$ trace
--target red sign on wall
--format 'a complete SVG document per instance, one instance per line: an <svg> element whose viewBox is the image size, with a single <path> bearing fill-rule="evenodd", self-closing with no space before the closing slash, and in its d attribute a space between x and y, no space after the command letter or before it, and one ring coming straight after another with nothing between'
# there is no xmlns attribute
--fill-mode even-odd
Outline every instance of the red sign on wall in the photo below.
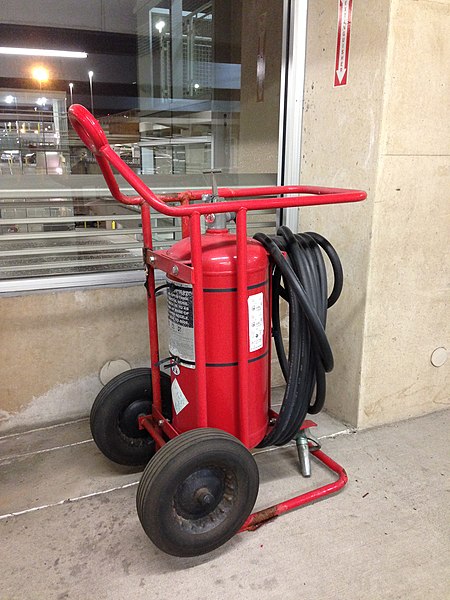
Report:
<svg viewBox="0 0 450 600"><path fill-rule="evenodd" d="M353 0L338 0L338 17L337 40L335 66L334 81L334 87L346 85L348 77L348 66L350 42L350 35L352 15Z"/></svg>

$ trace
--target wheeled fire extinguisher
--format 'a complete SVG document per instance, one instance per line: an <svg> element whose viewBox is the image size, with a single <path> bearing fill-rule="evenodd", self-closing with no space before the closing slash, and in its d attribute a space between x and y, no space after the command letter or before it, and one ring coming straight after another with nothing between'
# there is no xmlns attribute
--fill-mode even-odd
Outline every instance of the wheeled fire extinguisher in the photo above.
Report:
<svg viewBox="0 0 450 600"><path fill-rule="evenodd" d="M214 392L208 395L208 426L222 429L235 436L240 434L238 379L238 340L241 332L237 326L236 237L225 228L217 228L213 223L202 237L202 256L204 301L206 385L208 390ZM248 308L249 315L247 361L248 376L252 384L249 388L247 397L248 423L248 445L253 448L260 443L267 430L270 376L270 277L268 256L263 246L250 238L247 242ZM179 281L174 274L169 274L167 294L169 337L169 349L172 361L171 375L172 379L173 425L180 433L195 428L197 422L196 405L196 387L193 298L192 286ZM170 249L166 254L178 261L190 261L190 238L185 238Z"/></svg>
<svg viewBox="0 0 450 600"><path fill-rule="evenodd" d="M325 374L333 368L333 355L325 333L327 310L339 298L343 281L342 268L335 250L325 238L313 232L295 234L282 225L273 236L261 233L250 239L247 235L247 212L252 210L361 201L367 196L362 191L303 186L284 186L245 189L215 188L161 197L155 195L110 147L99 124L85 108L75 104L69 110L70 121L79 135L94 154L114 197L124 204L140 206L142 219L147 286L151 368L132 369L112 379L98 395L91 410L91 430L96 444L107 457L122 465L146 465L136 493L137 512L144 530L156 546L174 556L195 556L214 550L240 531L249 530L287 511L339 490L348 481L344 469L322 451L307 433L315 424L305 418L322 410L325 398ZM295 438L305 476L310 452L338 476L337 481L251 514L259 488L259 472L251 450L258 447L286 444ZM149 208L182 220L183 238L166 250L154 250ZM270 374L272 338L286 383L281 409L276 413L270 405ZM170 357L159 357L156 294L166 290ZM135 198L123 195L110 168L115 167L139 194ZM289 318L289 349L284 348L279 305L287 303ZM330 264L335 283L328 294L326 258ZM165 283L155 287L155 270L165 274ZM201 232L202 217L207 221L206 232ZM160 369L164 363L170 368L170 375ZM230 231L230 220L235 222L235 232Z"/></svg>
<svg viewBox="0 0 450 600"><path fill-rule="evenodd" d="M315 233L295 235L286 227L280 227L276 236L261 234L247 240L248 308L249 341L247 357L248 375L251 382L246 401L249 417L249 447L285 444L295 437L307 413L316 414L323 408L325 397L325 373L333 369L333 356L327 339L324 334L327 308L336 302L342 290L343 274L338 255L326 239ZM227 228L212 222L202 237L204 289L207 388L214 391L208 402L208 426L220 428L239 437L238 348L236 267L236 237ZM168 304L169 348L172 364L172 398L174 410L173 423L178 431L185 432L195 427L195 354L192 286L177 280L175 275L168 275ZM272 334L287 386L280 416L276 425L267 436L269 404L271 343ZM284 298L289 304L290 333L289 337L290 357L286 356L281 330L279 308L280 298ZM166 253L176 260L190 262L190 238L185 238ZM328 300L326 267L321 250L328 256L333 270L334 288Z"/></svg>

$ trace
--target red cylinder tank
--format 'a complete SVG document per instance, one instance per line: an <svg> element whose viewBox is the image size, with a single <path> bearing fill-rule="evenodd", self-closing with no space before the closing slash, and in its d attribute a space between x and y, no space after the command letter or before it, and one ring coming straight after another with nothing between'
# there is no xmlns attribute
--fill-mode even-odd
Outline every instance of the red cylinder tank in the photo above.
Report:
<svg viewBox="0 0 450 600"><path fill-rule="evenodd" d="M206 348L206 368L208 427L220 428L239 438L239 401L248 403L249 425L249 447L254 447L261 441L267 431L270 381L270 292L269 262L265 249L256 241L249 238L247 255L249 326L248 370L249 378L249 390L246 398L239 398L238 379L237 279L236 236L225 230L208 230L202 237L202 247ZM192 286L179 281L170 274L168 281L169 352L180 361L172 367L173 425L180 433L197 427L194 333L195 329ZM190 238L185 238L172 246L167 252L168 256L178 261L190 261L191 253Z"/></svg>

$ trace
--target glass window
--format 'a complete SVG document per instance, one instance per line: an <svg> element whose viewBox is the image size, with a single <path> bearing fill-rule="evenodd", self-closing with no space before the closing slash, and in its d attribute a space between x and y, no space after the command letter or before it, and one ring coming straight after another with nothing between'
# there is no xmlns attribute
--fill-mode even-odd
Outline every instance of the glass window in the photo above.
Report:
<svg viewBox="0 0 450 600"><path fill-rule="evenodd" d="M4 280L136 270L142 269L140 219L137 208L123 206L111 199L93 156L86 150L68 124L67 109L71 103L81 103L91 110L101 123L115 152L158 193L208 187L211 181L204 171L220 169L219 186L273 185L277 178L283 9L283 1L201 0L121 0L115 3L98 0L61 1L58 11L50 0L28 0L20 12L13 5L2 7L0 30L0 278ZM165 247L181 236L179 223L155 213L154 218L157 245ZM256 230L275 224L276 215L266 211L252 215L252 226ZM130 187L121 180L122 190L130 193Z"/></svg>

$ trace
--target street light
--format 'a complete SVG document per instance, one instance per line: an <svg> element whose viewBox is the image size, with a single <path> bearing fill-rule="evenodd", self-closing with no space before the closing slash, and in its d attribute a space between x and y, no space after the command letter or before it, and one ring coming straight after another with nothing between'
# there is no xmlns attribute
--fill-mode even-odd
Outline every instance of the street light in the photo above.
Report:
<svg viewBox="0 0 450 600"><path fill-rule="evenodd" d="M91 113L94 114L93 92L93 77L94 73L93 71L89 71L88 73L89 79L90 89L91 109Z"/></svg>
<svg viewBox="0 0 450 600"><path fill-rule="evenodd" d="M73 102L73 89L74 85L71 81L69 84L70 98L70 103L72 106Z"/></svg>
<svg viewBox="0 0 450 600"><path fill-rule="evenodd" d="M17 140L17 144L19 144L18 153L19 163L22 168L21 140L20 135L20 127L18 113L17 97L12 95L7 95L4 99L5 103L10 104L15 104L15 112L16 120L15 122L16 126L16 130L18 139ZM8 122L8 127L10 124Z"/></svg>
<svg viewBox="0 0 450 600"><path fill-rule="evenodd" d="M160 19L155 25L155 27L158 31L161 36L163 30L164 29L166 24L164 20Z"/></svg>
<svg viewBox="0 0 450 600"><path fill-rule="evenodd" d="M42 93L42 84L49 80L49 70L42 66L38 66L33 68L32 73L33 78L38 81L40 90ZM46 148L44 121L43 117L42 106L44 106L46 102L46 99L40 98L39 104L41 108L39 112L40 122L40 126L42 129L42 139L43 141L44 155L45 173L48 174L48 169Z"/></svg>

